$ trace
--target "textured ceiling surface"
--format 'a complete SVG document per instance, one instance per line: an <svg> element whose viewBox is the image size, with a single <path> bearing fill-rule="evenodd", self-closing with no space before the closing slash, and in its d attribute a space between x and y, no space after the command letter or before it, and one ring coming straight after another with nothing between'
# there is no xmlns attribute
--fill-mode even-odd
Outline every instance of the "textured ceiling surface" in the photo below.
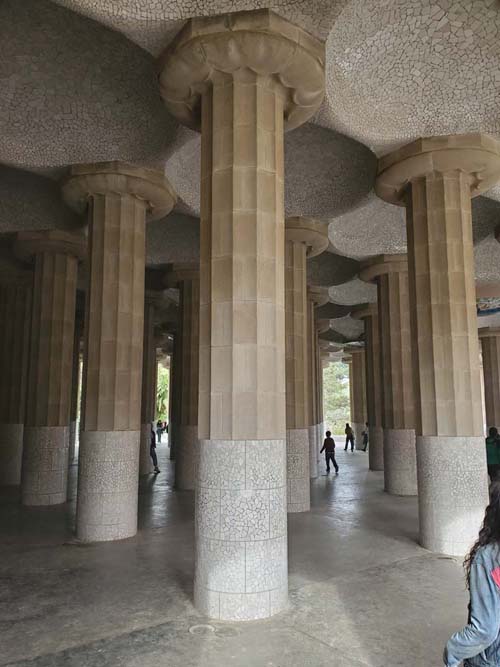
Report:
<svg viewBox="0 0 500 667"><path fill-rule="evenodd" d="M330 287L329 292L330 300L334 303L341 305L353 305L367 303L375 303L377 300L377 289L376 285L364 282L355 277L354 279L340 285Z"/></svg>
<svg viewBox="0 0 500 667"><path fill-rule="evenodd" d="M364 322L360 320L356 320L349 316L347 316L330 321L330 328L342 335L348 340L351 341L357 340L364 332Z"/></svg>
<svg viewBox="0 0 500 667"><path fill-rule="evenodd" d="M362 141L382 153L397 145L422 136L481 131L500 133L500 117L498 113L500 85L500 14L497 0L351 0L335 23L327 41L327 88L328 104L320 111L321 121Z"/></svg>
<svg viewBox="0 0 500 667"><path fill-rule="evenodd" d="M199 261L199 220L190 216L174 213L166 217L166 218L148 223L146 227L146 264L151 267L158 266L164 266L170 263L190 263Z"/></svg>
<svg viewBox="0 0 500 667"><path fill-rule="evenodd" d="M316 287L328 287L346 282L355 276L359 270L359 264L354 260L328 252L325 252L308 260L307 265L307 280L309 285Z"/></svg>

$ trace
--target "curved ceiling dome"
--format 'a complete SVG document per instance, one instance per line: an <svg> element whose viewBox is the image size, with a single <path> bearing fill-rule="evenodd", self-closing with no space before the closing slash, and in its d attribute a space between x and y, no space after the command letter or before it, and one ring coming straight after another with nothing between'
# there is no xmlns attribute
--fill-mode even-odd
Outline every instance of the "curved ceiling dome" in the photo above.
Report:
<svg viewBox="0 0 500 667"><path fill-rule="evenodd" d="M341 305L353 305L367 303L375 303L377 300L377 289L376 284L366 283L357 278L336 286L329 287L329 297L332 302Z"/></svg>
<svg viewBox="0 0 500 667"><path fill-rule="evenodd" d="M393 146L421 136L480 131L500 133L500 15L497 2L490 0L395 0L352 0L337 20L327 40L327 95L329 99L330 117L333 126L384 152Z"/></svg>
<svg viewBox="0 0 500 667"><path fill-rule="evenodd" d="M364 332L364 322L361 320L357 320L349 316L346 316L330 322L330 328L342 335L348 340L357 340Z"/></svg>
<svg viewBox="0 0 500 667"><path fill-rule="evenodd" d="M173 213L163 219L147 223L146 230L146 265L152 267L164 266L170 263L182 263L199 262L199 219L177 213Z"/></svg>
<svg viewBox="0 0 500 667"><path fill-rule="evenodd" d="M121 35L95 22L45 0L4 0L0 5L0 42L2 50L0 61L0 79L3 85L0 100L0 161L22 166L50 166L117 159L140 161L155 159L164 152L177 126L176 122L169 116L159 96L153 58Z"/></svg>
<svg viewBox="0 0 500 667"><path fill-rule="evenodd" d="M0 234L22 231L53 229L71 229L82 225L84 221L62 202L59 185L53 180L28 172L0 165Z"/></svg>
<svg viewBox="0 0 500 667"><path fill-rule="evenodd" d="M329 287L335 285L339 285L353 278L359 272L359 265L356 261L327 251L307 261L307 284L316 287Z"/></svg>
<svg viewBox="0 0 500 667"><path fill-rule="evenodd" d="M372 189L376 171L376 159L373 153L360 143L331 130L311 124L307 124L285 134L285 215L303 215L318 218L329 218L342 213L360 204ZM169 158L166 164L165 172L188 211L199 216L200 198L200 135L194 135Z"/></svg>
<svg viewBox="0 0 500 667"><path fill-rule="evenodd" d="M199 0L195 3L191 0L162 1L154 0L54 0L60 4L97 20L125 34L134 41L155 54L159 53L182 26L182 22L190 17L214 15L230 12L263 8L269 8L322 39L326 39L336 17L349 0L269 0L240 0L236 3L232 0Z"/></svg>

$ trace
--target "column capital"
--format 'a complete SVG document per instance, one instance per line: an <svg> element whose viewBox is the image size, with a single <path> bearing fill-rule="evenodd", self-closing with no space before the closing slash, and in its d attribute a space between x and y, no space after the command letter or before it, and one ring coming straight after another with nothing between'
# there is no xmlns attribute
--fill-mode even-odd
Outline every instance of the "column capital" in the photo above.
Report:
<svg viewBox="0 0 500 667"><path fill-rule="evenodd" d="M319 287L315 286L307 286L307 296L308 300L313 302L314 306L317 307L323 306L329 302L328 288Z"/></svg>
<svg viewBox="0 0 500 667"><path fill-rule="evenodd" d="M378 276L396 273L408 273L408 262L406 254L395 254L391 255L383 254L361 263L361 269L358 277L363 281L368 282L376 282Z"/></svg>
<svg viewBox="0 0 500 667"><path fill-rule="evenodd" d="M164 276L164 287L175 288L182 282L187 281L199 281L200 275L200 267L198 263L178 263L171 266Z"/></svg>
<svg viewBox="0 0 500 667"><path fill-rule="evenodd" d="M285 222L285 240L288 242L303 243L307 248L307 257L312 258L322 253L328 248L329 242L327 231L329 226L306 217L296 216L287 218Z"/></svg>
<svg viewBox="0 0 500 667"><path fill-rule="evenodd" d="M75 233L59 230L47 230L45 231L19 232L16 236L13 248L15 256L23 262L30 263L38 253L64 254L76 257L79 261L83 261L86 257L87 251L87 241L84 235L80 233Z"/></svg>
<svg viewBox="0 0 500 667"><path fill-rule="evenodd" d="M119 161L73 165L62 185L62 192L63 198L67 204L81 214L85 212L90 196L97 195L131 196L144 202L150 220L160 219L168 215L174 206L177 198L174 189L162 172Z"/></svg>
<svg viewBox="0 0 500 667"><path fill-rule="evenodd" d="M380 198L393 204L404 205L404 194L407 187L414 179L420 178L435 172L440 173L460 171L469 175L471 197L476 196L489 189L500 179L500 141L486 134L475 133L473 134L440 136L421 138L390 153L379 160L375 191Z"/></svg>
<svg viewBox="0 0 500 667"><path fill-rule="evenodd" d="M500 336L500 327L483 327L478 330L478 334L480 339L485 338L496 337Z"/></svg>
<svg viewBox="0 0 500 667"><path fill-rule="evenodd" d="M182 123L196 130L200 130L200 97L219 74L248 78L249 74L268 76L281 83L285 97L285 121L288 129L297 127L311 118L320 106L324 96L324 78L325 49L324 43L267 8L208 17L191 18L158 60L160 89L161 95L169 111Z"/></svg>

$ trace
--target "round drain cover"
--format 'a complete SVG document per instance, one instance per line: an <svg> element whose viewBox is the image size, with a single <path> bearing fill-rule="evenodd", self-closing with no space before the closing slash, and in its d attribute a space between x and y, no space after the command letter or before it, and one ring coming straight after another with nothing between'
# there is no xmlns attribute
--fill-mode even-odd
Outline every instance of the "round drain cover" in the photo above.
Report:
<svg viewBox="0 0 500 667"><path fill-rule="evenodd" d="M190 627L189 632L194 635L205 635L210 634L215 632L215 628L211 625L205 624L199 624Z"/></svg>

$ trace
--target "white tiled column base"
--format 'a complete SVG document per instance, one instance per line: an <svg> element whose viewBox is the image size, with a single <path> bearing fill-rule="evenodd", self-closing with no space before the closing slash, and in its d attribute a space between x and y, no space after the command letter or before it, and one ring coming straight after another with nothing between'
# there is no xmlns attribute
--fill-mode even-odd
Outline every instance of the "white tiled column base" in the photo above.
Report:
<svg viewBox="0 0 500 667"><path fill-rule="evenodd" d="M308 428L304 429L287 429L287 452L286 456L287 470L287 511L291 513L310 511L310 481L309 458L309 449Z"/></svg>
<svg viewBox="0 0 500 667"><path fill-rule="evenodd" d="M198 434L198 426L180 425L178 429L175 465L175 484L177 489L184 490L195 490L196 473L199 453Z"/></svg>
<svg viewBox="0 0 500 667"><path fill-rule="evenodd" d="M31 427L25 426L24 430L21 492L23 505L34 506L45 506L64 503L67 499L68 457L69 449L69 427L65 426L41 427Z"/></svg>
<svg viewBox="0 0 500 667"><path fill-rule="evenodd" d="M362 433L365 429L365 425L363 423L353 422L351 425L353 429L355 438L355 450L364 450L363 437Z"/></svg>
<svg viewBox="0 0 500 667"><path fill-rule="evenodd" d="M385 489L389 494L404 496L412 496L417 495L416 451L415 436L415 431L412 429L384 429L384 477Z"/></svg>
<svg viewBox="0 0 500 667"><path fill-rule="evenodd" d="M318 456L317 433L317 429L316 425L312 425L308 427L309 449L309 455L310 477L312 479L316 479L318 476Z"/></svg>
<svg viewBox="0 0 500 667"><path fill-rule="evenodd" d="M237 441L199 440L200 454L197 480L195 513L196 553L194 596L196 606L200 612L216 619L238 621L266 618L283 610L287 605L287 526L286 503L286 445L284 440L259 440Z"/></svg>
<svg viewBox="0 0 500 667"><path fill-rule="evenodd" d="M69 464L73 463L75 457L76 447L76 443L77 421L71 421L69 425L69 451L68 456Z"/></svg>
<svg viewBox="0 0 500 667"><path fill-rule="evenodd" d="M79 458L79 468L77 510L77 538L83 541L103 541L123 539L135 535L137 531L137 513L140 431L84 431L81 435Z"/></svg>
<svg viewBox="0 0 500 667"><path fill-rule="evenodd" d="M141 424L140 448L139 469L139 474L142 475L150 474L153 470L152 460L150 455L151 437L151 424Z"/></svg>
<svg viewBox="0 0 500 667"><path fill-rule="evenodd" d="M384 471L384 431L382 427L373 426L369 428L369 441L368 445L369 461L369 469L373 471Z"/></svg>
<svg viewBox="0 0 500 667"><path fill-rule="evenodd" d="M420 540L423 547L432 551L462 557L467 553L476 539L484 517L485 508L488 503L488 484L484 438L478 437L418 436L416 440L420 531Z"/></svg>
<svg viewBox="0 0 500 667"><path fill-rule="evenodd" d="M0 485L19 485L21 478L21 470L23 446L23 438L24 428L23 424L0 424Z"/></svg>

